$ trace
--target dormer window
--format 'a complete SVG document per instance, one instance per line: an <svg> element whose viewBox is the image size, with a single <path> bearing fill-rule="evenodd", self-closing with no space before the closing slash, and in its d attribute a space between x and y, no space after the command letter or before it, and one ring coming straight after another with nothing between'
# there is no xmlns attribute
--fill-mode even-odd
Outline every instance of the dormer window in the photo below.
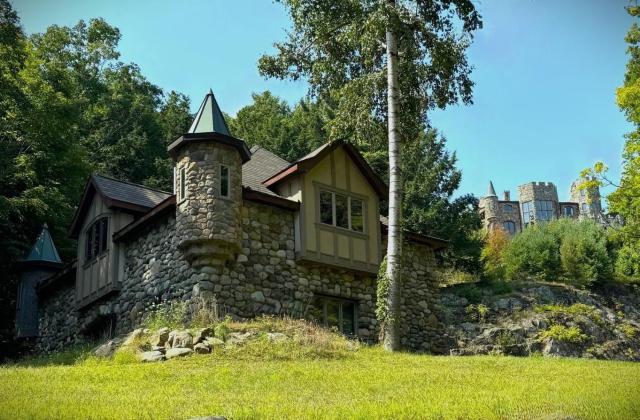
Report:
<svg viewBox="0 0 640 420"><path fill-rule="evenodd" d="M108 217L102 217L91 224L86 231L85 256L85 262L88 263L96 259L105 252L108 250Z"/></svg>
<svg viewBox="0 0 640 420"><path fill-rule="evenodd" d="M226 198L230 198L230 171L228 166L224 165L220 165L220 196Z"/></svg>

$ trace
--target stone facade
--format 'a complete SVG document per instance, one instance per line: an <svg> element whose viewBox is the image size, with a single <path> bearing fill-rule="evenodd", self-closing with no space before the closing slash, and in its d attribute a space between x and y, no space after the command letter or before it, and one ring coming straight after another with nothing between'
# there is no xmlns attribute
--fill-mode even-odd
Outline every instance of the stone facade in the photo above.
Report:
<svg viewBox="0 0 640 420"><path fill-rule="evenodd" d="M268 205L244 201L241 211L241 245L234 261L218 266L191 266L180 250L180 239L173 214L163 217L126 245L125 274L119 292L78 313L63 309L73 306L74 290L71 284L41 301L41 350L52 350L85 339L82 332L106 319L114 321L112 334L123 334L141 324L146 309L152 304L173 300L184 301L215 298L221 313L226 313L238 318L250 318L260 314L270 314L306 317L315 296L327 296L354 301L357 306L357 337L366 342L376 342L379 331L375 315L376 285L375 277L321 264L302 264L295 259L293 212ZM438 351L443 326L438 319L438 292L433 273L435 263L433 251L429 246L405 241L402 304L402 344L408 348L424 351Z"/></svg>
<svg viewBox="0 0 640 420"><path fill-rule="evenodd" d="M556 185L550 182L531 182L518 186L518 200L512 200L509 191L505 191L503 199L498 198L491 183L488 194L479 200L479 211L485 228L490 229L499 226L509 233L514 234L520 232L530 223L535 223L537 219L551 220L562 217L601 220L602 209L600 195L598 189L589 194L589 205L584 204L587 200L587 194L581 194L577 188L579 181L572 183L571 192L571 201L563 202L559 201Z"/></svg>

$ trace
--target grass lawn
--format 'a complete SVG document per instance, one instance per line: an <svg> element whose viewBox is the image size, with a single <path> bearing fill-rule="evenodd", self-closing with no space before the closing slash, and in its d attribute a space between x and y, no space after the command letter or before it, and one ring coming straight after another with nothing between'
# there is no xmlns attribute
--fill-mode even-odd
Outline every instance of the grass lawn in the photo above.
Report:
<svg viewBox="0 0 640 420"><path fill-rule="evenodd" d="M590 360L496 357L444 357L408 354L387 354L378 348L362 348L348 357L335 359L264 360L252 358L238 360L225 355L201 355L154 364L127 363L89 359L71 365L15 366L0 367L0 419L74 418L114 418L184 419L193 416L220 415L235 418L524 418L558 419L571 418L600 419L640 419L640 364Z"/></svg>

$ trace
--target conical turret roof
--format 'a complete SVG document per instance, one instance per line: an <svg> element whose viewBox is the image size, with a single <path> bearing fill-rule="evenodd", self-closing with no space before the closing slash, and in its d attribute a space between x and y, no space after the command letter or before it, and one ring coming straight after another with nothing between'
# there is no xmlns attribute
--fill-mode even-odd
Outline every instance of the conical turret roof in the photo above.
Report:
<svg viewBox="0 0 640 420"><path fill-rule="evenodd" d="M211 88L205 97L188 132L189 133L219 133L229 136L231 135L223 115L219 107Z"/></svg>
<svg viewBox="0 0 640 420"><path fill-rule="evenodd" d="M26 262L45 262L62 263L59 255L49 231L47 224L45 223L42 230L32 248L27 256L23 261Z"/></svg>
<svg viewBox="0 0 640 420"><path fill-rule="evenodd" d="M487 192L487 196L497 196L497 195L494 188L492 181L490 181L489 184Z"/></svg>

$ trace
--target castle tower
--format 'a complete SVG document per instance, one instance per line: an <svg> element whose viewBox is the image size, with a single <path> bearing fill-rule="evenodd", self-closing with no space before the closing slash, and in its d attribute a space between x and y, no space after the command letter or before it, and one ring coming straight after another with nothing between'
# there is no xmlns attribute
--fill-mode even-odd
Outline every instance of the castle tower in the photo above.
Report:
<svg viewBox="0 0 640 420"><path fill-rule="evenodd" d="M36 292L36 286L43 280L58 272L63 265L53 241L49 232L47 224L44 224L41 232L26 258L20 261L20 279L16 304L16 337L21 338L34 337L38 335L38 298Z"/></svg>
<svg viewBox="0 0 640 420"><path fill-rule="evenodd" d="M231 136L225 120L211 90L205 97L189 130L169 146L168 150L175 163L176 227L180 248L189 262L195 267L223 265L226 261L234 259L241 243L242 164L250 159L250 151L244 142Z"/></svg>
<svg viewBox="0 0 640 420"><path fill-rule="evenodd" d="M479 208L483 217L483 221L485 228L490 229L497 225L500 216L500 212L499 201L497 196L493 185L490 180L488 188L487 195L480 199Z"/></svg>
<svg viewBox="0 0 640 420"><path fill-rule="evenodd" d="M554 184L550 182L531 182L519 186L518 191L522 214L522 221L524 226L537 221L549 221L558 218L560 214L560 210L557 190Z"/></svg>
<svg viewBox="0 0 640 420"><path fill-rule="evenodd" d="M570 190L570 200L574 202L578 203L579 213L579 220L588 219L601 220L602 210L601 198L599 188L583 189L578 188L586 181L579 179L572 183Z"/></svg>

